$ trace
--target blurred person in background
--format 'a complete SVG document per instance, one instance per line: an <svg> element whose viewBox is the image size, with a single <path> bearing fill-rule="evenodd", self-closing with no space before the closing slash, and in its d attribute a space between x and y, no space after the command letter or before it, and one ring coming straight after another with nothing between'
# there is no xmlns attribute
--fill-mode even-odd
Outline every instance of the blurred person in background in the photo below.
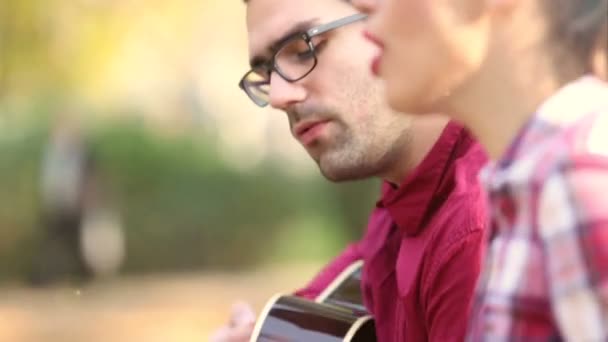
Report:
<svg viewBox="0 0 608 342"><path fill-rule="evenodd" d="M92 180L93 160L82 130L73 113L61 113L51 124L49 135L43 154L41 174L41 225L44 230L43 238L38 252L35 256L34 264L30 280L34 284L38 285L52 283L70 277L74 277L83 280L89 278L90 273L80 251L81 225L83 206L87 190L92 187Z"/></svg>
<svg viewBox="0 0 608 342"><path fill-rule="evenodd" d="M75 113L66 111L53 120L43 155L41 170L41 225L44 231L29 279L33 285L43 285L66 280L86 281L94 275L108 275L116 272L124 257L124 236L116 210L112 208L106 194L107 190L102 189L99 171L90 143Z"/></svg>
<svg viewBox="0 0 608 342"><path fill-rule="evenodd" d="M486 213L477 174L486 157L484 152L463 128L441 116L419 118L390 110L383 99L383 85L368 73L366 63L378 50L361 36L364 17L348 2L340 0L249 0L246 5L251 70L245 74L240 83L242 89L259 106L269 105L286 113L292 134L302 145L327 179L336 182L376 177L383 180L380 198L370 217L366 233L360 241L349 246L307 285L294 294L309 299L317 297L342 270L356 260L364 260L361 288L367 310L374 316L379 341L459 340L464 337L471 301L481 262ZM240 303L235 306L231 320L213 336L212 341L242 341L250 338L256 314L247 304Z"/></svg>
<svg viewBox="0 0 608 342"><path fill-rule="evenodd" d="M395 109L424 115L440 111L465 124L486 148L494 162L483 171L482 178L489 195L492 224L491 239L469 333L469 340L508 341L566 340L579 341L604 341L608 338L608 159L608 85L596 76L605 76L606 33L608 17L608 0L496 0L431 1L408 0L356 0L355 5L371 16L366 36L383 50L371 62L372 70L386 81L388 103Z"/></svg>

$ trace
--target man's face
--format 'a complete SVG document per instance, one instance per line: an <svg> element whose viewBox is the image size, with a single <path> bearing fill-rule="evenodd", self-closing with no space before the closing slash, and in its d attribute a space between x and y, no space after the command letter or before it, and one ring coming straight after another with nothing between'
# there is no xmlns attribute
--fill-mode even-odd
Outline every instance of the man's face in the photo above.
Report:
<svg viewBox="0 0 608 342"><path fill-rule="evenodd" d="M287 113L292 134L299 141L318 164L323 174L328 178L336 181L362 178L381 175L389 165L406 153L407 136L410 120L407 116L390 111L385 103L382 84L370 75L368 62L379 50L362 36L362 22L355 22L315 37L312 41L316 47L318 63L312 72L298 82L288 82L274 71L270 78L270 105ZM356 10L346 2L338 0L250 0L247 6L247 23L249 38L249 53L252 60L271 59L273 52L270 47L293 32L295 26L301 31L355 14Z"/></svg>
<svg viewBox="0 0 608 342"><path fill-rule="evenodd" d="M484 4L485 0L353 0L353 4L364 13L370 14L366 35L383 50L373 62L376 72L386 83L388 103L395 109L415 113L424 113L447 109L440 105L467 82L482 65L488 46L488 32L489 23Z"/></svg>

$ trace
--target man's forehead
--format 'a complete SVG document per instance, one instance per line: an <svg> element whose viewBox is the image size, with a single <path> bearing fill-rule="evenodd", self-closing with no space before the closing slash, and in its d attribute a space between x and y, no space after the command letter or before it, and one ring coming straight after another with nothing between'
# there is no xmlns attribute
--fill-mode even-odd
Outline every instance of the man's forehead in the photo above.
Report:
<svg viewBox="0 0 608 342"><path fill-rule="evenodd" d="M267 47L274 41L278 40L288 32L291 28L301 22L307 22L314 18L314 16L303 13L289 13L290 9L288 9L280 15L276 15L275 12L268 12L262 15L248 15L247 24L248 35L250 47L254 50L258 51Z"/></svg>
<svg viewBox="0 0 608 342"><path fill-rule="evenodd" d="M263 52L274 42L283 37L297 26L306 27L306 24L319 24L329 20L337 19L342 13L346 13L349 7L345 6L343 2L335 0L250 0L247 6L247 25L250 53L253 52L258 54Z"/></svg>

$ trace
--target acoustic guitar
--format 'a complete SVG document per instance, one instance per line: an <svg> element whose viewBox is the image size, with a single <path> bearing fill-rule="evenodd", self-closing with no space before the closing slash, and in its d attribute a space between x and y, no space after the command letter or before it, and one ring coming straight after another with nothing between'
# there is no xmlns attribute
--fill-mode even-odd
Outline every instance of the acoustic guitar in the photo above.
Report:
<svg viewBox="0 0 608 342"><path fill-rule="evenodd" d="M290 295L277 294L268 301L256 323L250 342L332 342L336 341L371 342L376 342L375 328L373 319L363 304L360 286L361 272L363 261L357 261L349 266L313 301Z"/></svg>

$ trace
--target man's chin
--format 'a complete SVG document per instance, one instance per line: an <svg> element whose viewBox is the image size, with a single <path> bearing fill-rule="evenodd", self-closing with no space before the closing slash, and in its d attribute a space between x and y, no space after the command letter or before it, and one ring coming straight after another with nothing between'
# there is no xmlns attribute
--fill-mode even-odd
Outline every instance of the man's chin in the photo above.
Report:
<svg viewBox="0 0 608 342"><path fill-rule="evenodd" d="M323 176L328 180L335 183L345 182L366 179L373 176L373 175L366 174L354 172L351 170L344 170L340 171L332 170L326 170L322 168L320 170Z"/></svg>
<svg viewBox="0 0 608 342"><path fill-rule="evenodd" d="M322 161L321 163L318 163L321 174L327 179L332 182L342 182L358 180L368 178L374 176L370 172L366 172L363 168L354 166L338 165L333 165L335 164L328 165L328 163Z"/></svg>
<svg viewBox="0 0 608 342"><path fill-rule="evenodd" d="M325 150L321 144L315 144L315 145L304 147L309 156L315 161L320 168L322 166L321 165L325 156L325 155L329 152Z"/></svg>
<svg viewBox="0 0 608 342"><path fill-rule="evenodd" d="M325 171L324 169L320 169L322 175L328 180L335 183L344 182L348 181L353 180L346 176L330 172Z"/></svg>

